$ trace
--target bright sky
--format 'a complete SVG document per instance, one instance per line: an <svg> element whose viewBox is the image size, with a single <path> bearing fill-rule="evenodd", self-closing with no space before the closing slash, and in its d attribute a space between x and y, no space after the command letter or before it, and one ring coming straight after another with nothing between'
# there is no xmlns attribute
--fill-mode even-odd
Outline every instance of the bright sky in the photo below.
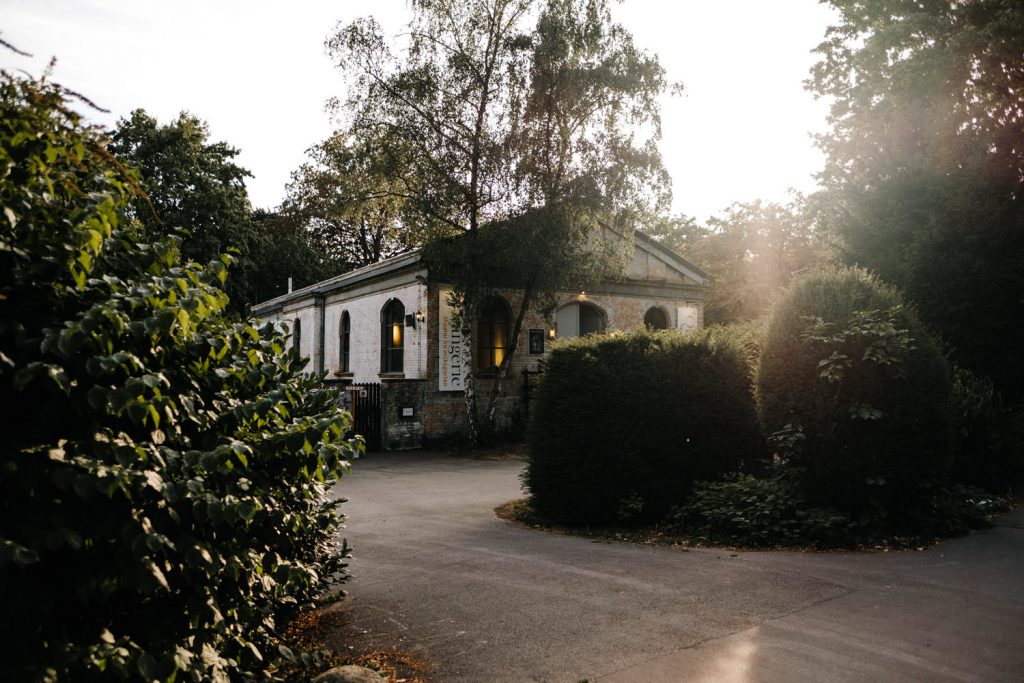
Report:
<svg viewBox="0 0 1024 683"><path fill-rule="evenodd" d="M342 95L341 82L324 51L323 41L339 22L372 13L391 35L400 31L408 16L407 0L294 0L290 2L251 0L0 0L0 37L34 57L26 59L0 47L0 67L40 75L51 57L58 59L53 78L112 112L92 118L108 126L140 106L165 123L184 109L209 123L211 138L240 148L239 164L254 173L247 186L254 206L271 209L280 203L290 173L303 162L306 149L328 136L331 126L323 105L330 96ZM785 201L787 188L809 191L822 160L809 135L825 130L826 107L801 89L814 58L809 52L821 41L833 11L814 0L626 0L612 7L616 18L632 31L637 45L658 55L671 81L683 81L685 94L664 99L662 152L674 186L674 210L703 220L734 202L761 199Z"/></svg>

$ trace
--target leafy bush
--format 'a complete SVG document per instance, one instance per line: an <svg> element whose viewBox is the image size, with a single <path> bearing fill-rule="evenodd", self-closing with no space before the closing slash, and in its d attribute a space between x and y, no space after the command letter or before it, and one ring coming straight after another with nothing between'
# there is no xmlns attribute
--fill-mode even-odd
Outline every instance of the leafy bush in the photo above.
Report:
<svg viewBox="0 0 1024 683"><path fill-rule="evenodd" d="M698 482L687 503L672 510L664 524L666 529L700 537L709 542L750 547L811 546L832 547L852 544L854 526L846 516L833 509L808 506L797 481L787 471L779 470L764 478L741 474L727 477L720 481Z"/></svg>
<svg viewBox="0 0 1024 683"><path fill-rule="evenodd" d="M317 597L331 578L343 578L345 549L334 542L342 519L325 495L358 445L342 439L349 420L330 393L316 391L278 329L224 321L223 264L180 264L174 240L153 242L123 215L137 182L107 151L101 134L83 126L59 87L5 76L0 81L0 203L0 432L0 598L7 616L0 623L10 680L90 680L108 676L133 680L222 681L265 676L275 658L296 656L278 642L276 617L285 608Z"/></svg>
<svg viewBox="0 0 1024 683"><path fill-rule="evenodd" d="M556 522L571 525L604 525L624 519L630 522L661 519L673 504L682 503L694 481L711 479L755 461L764 453L757 425L747 358L737 341L722 330L712 330L687 336L674 332L638 332L569 340L557 344L551 353L531 411L529 462L523 479L538 512Z"/></svg>
<svg viewBox="0 0 1024 683"><path fill-rule="evenodd" d="M857 522L896 529L915 511L930 506L937 485L946 480L951 460L952 422L949 372L939 346L898 294L861 270L848 269L815 274L796 281L773 306L763 347L757 382L762 426L776 450L776 457L798 473L801 489L810 505L835 507Z"/></svg>
<svg viewBox="0 0 1024 683"><path fill-rule="evenodd" d="M956 368L953 377L953 403L955 422L955 445L954 478L960 484L979 487L991 492L1007 492L1020 486L1024 481L1024 414L1006 409L1002 397L989 379L977 376L962 368Z"/></svg>
<svg viewBox="0 0 1024 683"><path fill-rule="evenodd" d="M790 546L823 548L846 547L879 543L898 546L916 546L932 542L937 538L958 534L987 525L987 515L1000 509L999 503L979 490L966 487L945 487L936 489L931 501L915 510L913 516L903 524L899 535L876 528L872 520L852 520L845 514L833 508L810 505L806 499L795 471L777 466L763 478L746 475L731 475L720 481L698 482L685 505L674 508L663 522L662 531L680 534L714 544L769 548Z"/></svg>

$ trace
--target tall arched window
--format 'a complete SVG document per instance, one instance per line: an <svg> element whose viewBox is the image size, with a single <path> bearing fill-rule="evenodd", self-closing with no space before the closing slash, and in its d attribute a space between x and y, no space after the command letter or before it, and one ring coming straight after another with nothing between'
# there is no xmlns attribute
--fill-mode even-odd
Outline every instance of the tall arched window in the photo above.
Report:
<svg viewBox="0 0 1024 683"><path fill-rule="evenodd" d="M584 302L570 304L558 310L556 318L558 334L559 338L583 336L589 334L600 333L604 331L604 315L597 307Z"/></svg>
<svg viewBox="0 0 1024 683"><path fill-rule="evenodd" d="M668 325L667 317L664 311L660 308L655 306L648 309L644 317L644 324L649 329L656 330L667 329Z"/></svg>
<svg viewBox="0 0 1024 683"><path fill-rule="evenodd" d="M292 347L299 356L302 356L301 345L302 337L301 320L297 318L293 320L292 339Z"/></svg>
<svg viewBox="0 0 1024 683"><path fill-rule="evenodd" d="M475 361L477 369L485 371L490 370L497 370L505 356L509 341L509 311L503 300L497 297L490 297L482 303L477 320L477 329Z"/></svg>
<svg viewBox="0 0 1024 683"><path fill-rule="evenodd" d="M403 372L404 326L405 311L403 303L396 299L391 299L383 308L381 314L382 355L381 372Z"/></svg>
<svg viewBox="0 0 1024 683"><path fill-rule="evenodd" d="M350 372L350 340L351 334L350 317L348 311L343 311L339 325L339 373L346 373Z"/></svg>

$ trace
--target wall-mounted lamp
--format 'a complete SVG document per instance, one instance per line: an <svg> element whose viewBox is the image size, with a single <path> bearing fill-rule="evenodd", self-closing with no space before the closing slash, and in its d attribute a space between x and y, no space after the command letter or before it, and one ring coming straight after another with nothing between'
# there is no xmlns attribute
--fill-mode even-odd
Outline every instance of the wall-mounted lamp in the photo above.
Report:
<svg viewBox="0 0 1024 683"><path fill-rule="evenodd" d="M555 339L556 335L556 331L553 327L548 330L548 337L551 339Z"/></svg>
<svg viewBox="0 0 1024 683"><path fill-rule="evenodd" d="M585 301L587 300L587 296L585 291L581 291L577 298L579 302L580 301Z"/></svg>
<svg viewBox="0 0 1024 683"><path fill-rule="evenodd" d="M415 314L415 320L421 324L425 322L427 316L426 312L422 310L418 310Z"/></svg>

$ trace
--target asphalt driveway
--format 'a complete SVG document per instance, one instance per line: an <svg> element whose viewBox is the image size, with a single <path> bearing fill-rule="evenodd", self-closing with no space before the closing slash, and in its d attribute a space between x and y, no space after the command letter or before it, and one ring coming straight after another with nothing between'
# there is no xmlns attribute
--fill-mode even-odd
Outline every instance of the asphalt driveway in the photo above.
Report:
<svg viewBox="0 0 1024 683"><path fill-rule="evenodd" d="M524 464L516 460L481 461L419 452L366 455L337 489L350 520L345 534L355 549L345 609L366 647L398 647L431 663L431 681L489 683L533 681L611 683L673 681L1024 681L1024 515L1017 511L996 528L921 552L867 553L732 552L723 550L689 550L604 543L524 529L495 517L493 507L522 495L518 476Z"/></svg>

